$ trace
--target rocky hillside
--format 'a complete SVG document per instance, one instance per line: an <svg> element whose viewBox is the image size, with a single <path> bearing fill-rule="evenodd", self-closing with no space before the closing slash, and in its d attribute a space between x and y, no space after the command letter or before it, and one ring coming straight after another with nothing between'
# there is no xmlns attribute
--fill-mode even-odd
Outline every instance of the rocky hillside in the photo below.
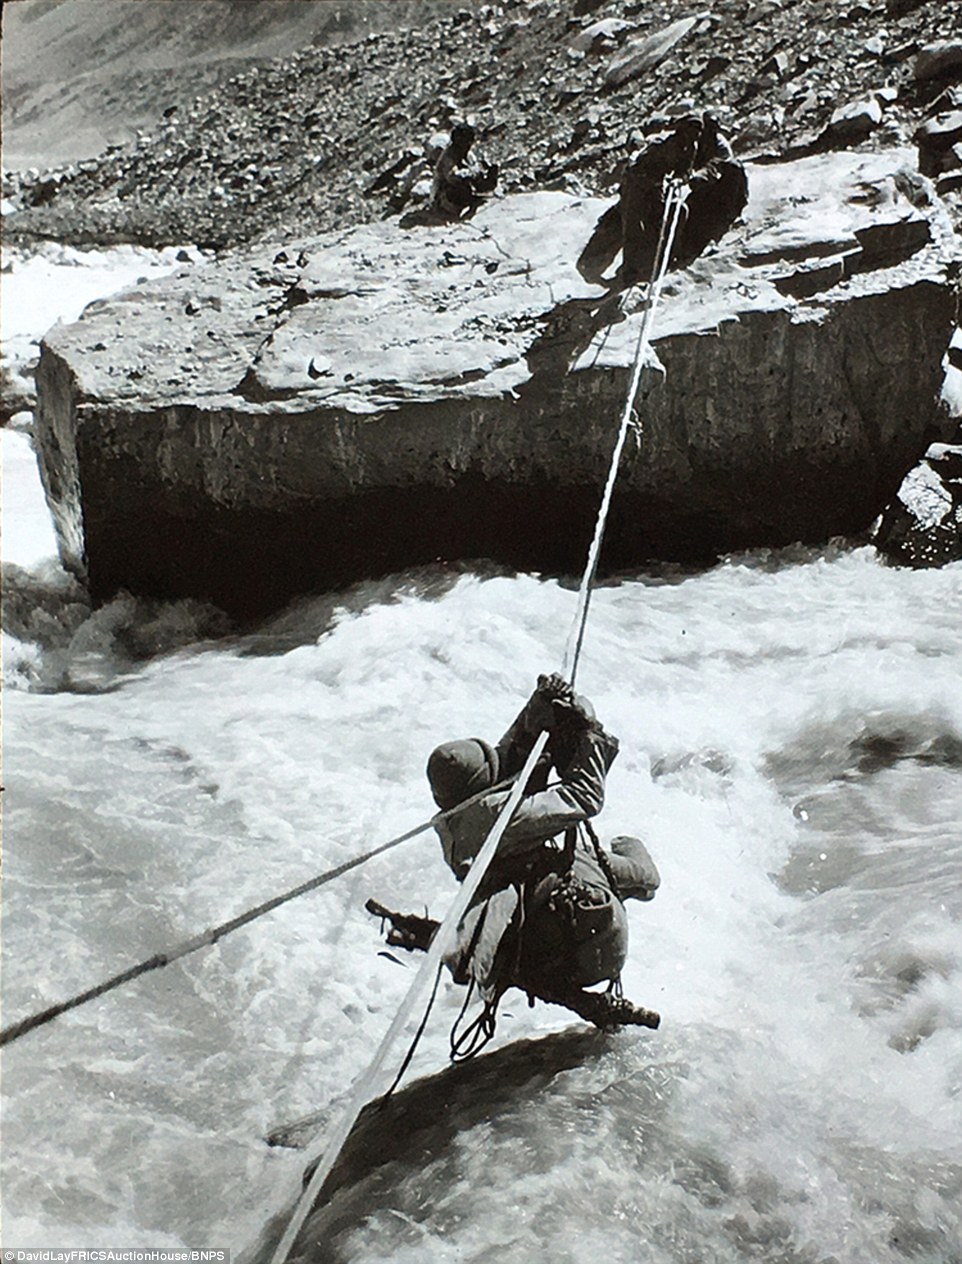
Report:
<svg viewBox="0 0 962 1264"><path fill-rule="evenodd" d="M620 155L658 116L695 106L713 108L723 120L743 156L796 156L826 148L911 142L926 119L939 116L924 162L949 201L959 198L962 128L962 0L715 0L700 6L674 0L506 0L497 4L421 6L421 24L328 48L308 46L294 55L253 66L185 106L171 101L150 131L133 143L52 173L6 179L7 235L86 241L192 242L218 248L270 234L314 233L392 215L410 206L429 167L425 147L455 119L468 118L477 126L485 155L501 167L501 191L606 191Z"/></svg>
<svg viewBox="0 0 962 1264"><path fill-rule="evenodd" d="M18 0L3 7L3 164L14 169L45 166L95 157L109 145L136 141L139 129L149 129L172 107L187 108L195 98L272 57L285 56L309 47L325 48L381 30L392 30L421 21L444 5L442 0L168 0Z"/></svg>

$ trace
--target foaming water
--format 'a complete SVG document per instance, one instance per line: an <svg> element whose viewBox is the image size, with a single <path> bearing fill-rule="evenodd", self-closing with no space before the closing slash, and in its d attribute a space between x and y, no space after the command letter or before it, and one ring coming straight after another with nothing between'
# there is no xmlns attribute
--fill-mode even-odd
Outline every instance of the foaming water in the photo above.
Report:
<svg viewBox="0 0 962 1264"><path fill-rule="evenodd" d="M959 1261L962 1238L962 900L957 876L962 855L962 570L897 572L862 550L739 557L703 575L627 579L594 594L579 684L622 743L600 824L602 836L642 832L664 876L656 901L630 907L632 942L625 992L664 1015L659 1032L587 1033L561 1011L506 997L494 1053L470 1067L442 1074L460 990L445 982L408 1078L412 1086L364 1123L297 1250L311 1261L533 1260L696 1261ZM446 736L501 734L541 671L559 666L576 598L555 581L427 570L296 607L250 636L193 643L144 665L128 659L120 675L101 648L103 693L59 692L43 655L6 702L5 1022L62 997L404 830L432 812L422 775L426 753ZM298 1191L306 1154L265 1145L270 1129L319 1108L330 1119L393 1016L417 963L384 953L364 898L441 912L453 894L436 842L427 834L221 942L28 1035L5 1052L5 1244L226 1245L259 1256Z"/></svg>
<svg viewBox="0 0 962 1264"><path fill-rule="evenodd" d="M192 598L171 602L141 599L123 592L94 611L83 588L52 559L31 571L8 562L3 564L3 683L6 688L45 692L101 692L119 687L123 674L150 659L195 644L203 638L224 638L231 626L226 615L215 607Z"/></svg>

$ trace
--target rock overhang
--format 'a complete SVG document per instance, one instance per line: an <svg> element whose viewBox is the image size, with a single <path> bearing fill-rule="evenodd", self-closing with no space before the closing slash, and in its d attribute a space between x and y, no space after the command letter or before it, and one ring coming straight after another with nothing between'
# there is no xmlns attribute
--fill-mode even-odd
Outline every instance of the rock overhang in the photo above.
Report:
<svg viewBox="0 0 962 1264"><path fill-rule="evenodd" d="M147 495L155 501L151 522L202 523L206 512L218 514L217 539L230 536L230 514L257 516L256 536L283 519L283 538L296 538L299 519L355 557L357 574L458 552L499 554L498 523L481 526L488 496L504 531L503 559L538 567L538 540L519 550L507 538L524 529L526 495L544 508L552 494L592 502L605 465L642 316L641 302L585 283L574 262L608 200L545 192L493 200L471 222L403 231L394 220L309 240L264 243L91 306L78 323L50 331L41 360L40 444L57 521L73 521L71 555L102 593L117 585L225 594L202 573L216 561L195 558L180 577L161 564L142 576L108 536L137 528ZM940 361L955 319L949 272L961 253L950 224L929 184L913 173L911 151L828 154L750 169L750 203L737 227L687 271L669 276L657 318L650 361L669 373L646 375L642 404L646 444L623 471L611 547L618 561L685 553L823 537L867 525L933 433ZM436 499L421 537L407 529L412 555L343 538L343 531L389 534L388 519L428 492ZM544 566L558 567L583 547L545 548ZM832 508L862 464L867 486ZM328 582L321 567L316 577L299 573L293 587ZM75 479L59 477L66 444ZM457 533L445 525L459 496ZM637 530L631 521L648 516L657 526ZM571 533L585 529L580 513L571 516Z"/></svg>

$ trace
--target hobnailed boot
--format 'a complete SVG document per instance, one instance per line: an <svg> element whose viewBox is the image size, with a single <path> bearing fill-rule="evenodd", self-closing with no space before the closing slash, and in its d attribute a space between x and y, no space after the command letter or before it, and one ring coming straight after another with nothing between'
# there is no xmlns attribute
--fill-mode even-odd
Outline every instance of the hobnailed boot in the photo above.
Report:
<svg viewBox="0 0 962 1264"><path fill-rule="evenodd" d="M581 990L574 990L563 995L536 995L545 1002L564 1006L601 1029L608 1029L624 1025L637 1025L657 1029L660 1023L660 1016L657 1012L635 1005L626 998L617 996L609 992L598 993Z"/></svg>

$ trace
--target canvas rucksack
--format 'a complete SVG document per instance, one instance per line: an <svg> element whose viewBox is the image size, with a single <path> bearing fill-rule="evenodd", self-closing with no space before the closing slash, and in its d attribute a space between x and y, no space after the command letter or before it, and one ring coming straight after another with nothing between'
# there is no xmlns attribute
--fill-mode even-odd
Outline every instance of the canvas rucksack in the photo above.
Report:
<svg viewBox="0 0 962 1264"><path fill-rule="evenodd" d="M627 919L623 903L609 886L587 881L570 870L562 874L552 873L543 878L529 894L521 938L520 973L522 980L537 991L539 985L556 992L560 981L569 988L581 989L619 976L627 954Z"/></svg>

